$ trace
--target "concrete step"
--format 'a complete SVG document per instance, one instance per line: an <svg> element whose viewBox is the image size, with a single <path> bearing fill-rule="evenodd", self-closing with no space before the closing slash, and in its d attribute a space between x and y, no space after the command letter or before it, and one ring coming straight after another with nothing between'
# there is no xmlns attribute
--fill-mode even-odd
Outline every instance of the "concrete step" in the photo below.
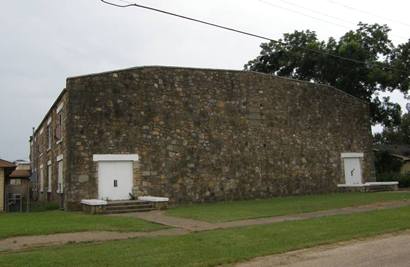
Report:
<svg viewBox="0 0 410 267"><path fill-rule="evenodd" d="M367 188L367 192L374 192L389 191L393 191L392 187L390 186L372 186Z"/></svg>
<svg viewBox="0 0 410 267"><path fill-rule="evenodd" d="M133 200L130 200L126 201L112 201L108 202L107 206L129 206L138 205L151 204L151 202L145 201Z"/></svg>
<svg viewBox="0 0 410 267"><path fill-rule="evenodd" d="M109 210L105 210L101 213L104 214L113 214L126 213L141 212L154 210L154 208L150 207L152 208L146 208L130 209L125 209Z"/></svg>
<svg viewBox="0 0 410 267"><path fill-rule="evenodd" d="M111 206L107 205L105 208L105 210L121 210L134 209L138 209L153 208L153 205L151 204L136 204L132 205L119 205Z"/></svg>
<svg viewBox="0 0 410 267"><path fill-rule="evenodd" d="M84 212L92 214L110 214L121 213L138 212L149 211L159 209L166 209L168 206L168 202L162 202L154 201L157 199L151 200L117 200L113 201L91 200L87 200L82 201L82 207Z"/></svg>
<svg viewBox="0 0 410 267"><path fill-rule="evenodd" d="M111 214L122 213L137 212L150 211L155 209L153 204L152 203L152 202L136 200L125 200L123 201L111 201L104 207L103 214Z"/></svg>

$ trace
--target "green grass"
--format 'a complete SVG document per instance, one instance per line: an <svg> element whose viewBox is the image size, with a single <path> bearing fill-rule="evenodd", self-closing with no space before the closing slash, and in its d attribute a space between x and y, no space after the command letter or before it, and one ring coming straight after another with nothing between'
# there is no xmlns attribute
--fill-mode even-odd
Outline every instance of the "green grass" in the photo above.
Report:
<svg viewBox="0 0 410 267"><path fill-rule="evenodd" d="M58 247L43 248L30 251L6 253L0 254L0 266L213 266L247 260L254 257L278 253L323 244L403 230L410 228L410 207L368 212L358 214L342 215L299 221L277 223L269 225L263 225L195 233L182 236L134 239L101 243L74 244Z"/></svg>
<svg viewBox="0 0 410 267"><path fill-rule="evenodd" d="M47 211L43 212L23 213L8 213L0 214L0 238L4 238L13 236L34 235L40 235L57 233L88 231L149 231L164 228L164 226L147 222L136 218L95 215L90 215L74 212L52 211Z"/></svg>
<svg viewBox="0 0 410 267"><path fill-rule="evenodd" d="M202 204L194 204L178 206L167 211L167 215L200 220L211 222L220 222L254 218L276 216L339 208L356 206L379 202L410 199L410 192L379 192L377 193L341 193L317 195L281 197L259 200L234 201L228 202L222 202Z"/></svg>
<svg viewBox="0 0 410 267"><path fill-rule="evenodd" d="M34 201L31 203L30 212L41 212L45 211L58 210L59 208L59 204L55 202L40 202L38 201L34 202Z"/></svg>

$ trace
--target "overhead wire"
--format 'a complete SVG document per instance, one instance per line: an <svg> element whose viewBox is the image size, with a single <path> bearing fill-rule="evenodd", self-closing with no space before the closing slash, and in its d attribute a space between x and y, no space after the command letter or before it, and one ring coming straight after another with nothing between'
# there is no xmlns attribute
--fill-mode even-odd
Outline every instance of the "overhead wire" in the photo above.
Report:
<svg viewBox="0 0 410 267"><path fill-rule="evenodd" d="M217 28L245 35L252 37L261 39L272 42L278 44L284 44L283 42L261 35L234 28L195 18L182 15L161 9L139 4L132 2L124 0L117 0L125 4L124 5L118 4L105 0L100 0L102 3L120 8L135 7L156 12L191 21L206 25ZM322 51L306 47L299 46L300 49L311 52L324 55L338 59L364 65L376 65L376 64L385 69L402 72L402 73L409 74L408 72L404 70L383 65L383 62L367 62L351 58L345 57Z"/></svg>
<svg viewBox="0 0 410 267"><path fill-rule="evenodd" d="M349 25L337 23L305 13L294 9L275 4L270 1L264 0L257 0L261 3L272 7L277 8L300 15L319 21L327 23L336 26L346 29L351 29L351 22L340 18L323 13L314 9L308 8L298 4L291 2L283 0L278 0L289 5L304 9L317 14L341 21L349 23ZM405 40L406 41L410 38L402 36L395 34L391 34L392 37L395 37L399 39L404 39L401 42ZM400 42L397 40L395 41Z"/></svg>
<svg viewBox="0 0 410 267"><path fill-rule="evenodd" d="M329 3L343 7L346 9L352 10L358 12L372 16L380 18L393 22L398 23L404 25L402 26L410 27L410 24L404 22L400 20L393 19L388 17L382 16L378 14L364 10L357 8L344 4L338 2L333 0L328 0Z"/></svg>

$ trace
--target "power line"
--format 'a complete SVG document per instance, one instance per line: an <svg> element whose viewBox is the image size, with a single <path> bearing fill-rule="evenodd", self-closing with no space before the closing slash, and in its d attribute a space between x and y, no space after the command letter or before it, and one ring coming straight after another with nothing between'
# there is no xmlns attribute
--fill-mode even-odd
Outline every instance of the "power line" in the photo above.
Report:
<svg viewBox="0 0 410 267"><path fill-rule="evenodd" d="M185 16L159 9L147 6L137 4L122 0L118 0L120 1L129 4L124 5L120 5L110 2L103 0L99 0L102 2L106 4L121 8L133 7L137 7L169 15L192 21L210 26L219 28L250 36L269 41L273 41L274 42L279 43L278 41L259 35L228 27L201 20Z"/></svg>
<svg viewBox="0 0 410 267"><path fill-rule="evenodd" d="M266 5L284 10L304 16L312 19L327 23L336 26L347 29L349 29L352 27L345 24L336 23L331 21L327 20L308 14L305 13L298 10L293 9L276 4L273 3L269 1L263 0L257 0L260 2ZM325 16L331 18L341 21L350 23L352 22L333 16L329 15L311 8L307 8L301 5L296 4L288 1L282 0L278 0L292 6L295 6L309 11L313 13L320 14L321 16ZM409 38L395 34L391 34L391 36L400 38L401 39L406 40Z"/></svg>
<svg viewBox="0 0 410 267"><path fill-rule="evenodd" d="M305 7L307 6L299 5L297 4L289 1L283 0L278 0L280 1L289 4L287 5L292 5L309 11L314 13L319 14L326 17L335 19L349 24L350 26L351 21L335 16L327 14L323 12L318 11L315 9ZM401 38L407 41L410 38L405 36L394 34L390 34L391 36ZM330 1L332 0L328 0Z"/></svg>
<svg viewBox="0 0 410 267"><path fill-rule="evenodd" d="M280 1L289 5L290 5L304 9L314 13L316 13L326 17L331 18L347 23L351 23L351 21L338 17L330 15L326 13L318 11L316 9L305 7L307 6L300 5L289 1L283 0L278 0Z"/></svg>
<svg viewBox="0 0 410 267"><path fill-rule="evenodd" d="M360 9L344 4L338 2L333 0L328 0L329 3L340 6L344 7L346 9L352 10L358 12L373 16L394 22L401 24L407 27L410 27L410 24L403 22L402 21L393 19L383 16L367 11Z"/></svg>
<svg viewBox="0 0 410 267"><path fill-rule="evenodd" d="M284 43L280 41L264 36L229 27L190 17L178 14L168 11L156 8L135 3L129 2L125 0L118 0L127 4L122 5L103 0L99 0L105 4L121 8L136 7L168 15L191 21L210 26L222 29L257 38L272 42L278 44L284 45ZM348 61L354 63L365 65L372 64L377 64L382 65L382 62L367 62L354 59L337 55L322 51L310 48L298 46L300 47L297 47L303 50L320 54L324 55L338 59ZM407 71L387 66L380 66L386 69L394 70L408 74Z"/></svg>
<svg viewBox="0 0 410 267"><path fill-rule="evenodd" d="M341 24L332 22L316 17L299 11L289 8L285 7L272 3L268 1L262 0L257 0L260 2L266 5L267 5L281 9L295 13L303 16L308 17L312 19L327 23L331 24L336 26L345 28L346 26Z"/></svg>

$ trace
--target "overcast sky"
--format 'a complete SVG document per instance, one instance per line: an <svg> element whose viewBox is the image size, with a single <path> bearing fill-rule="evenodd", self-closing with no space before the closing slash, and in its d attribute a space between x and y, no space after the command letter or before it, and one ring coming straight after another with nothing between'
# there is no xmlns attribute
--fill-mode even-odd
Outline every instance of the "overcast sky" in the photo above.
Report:
<svg viewBox="0 0 410 267"><path fill-rule="evenodd" d="M9 1L1 0L0 19L0 157L8 160L27 159L29 150L28 141L32 128L37 126L65 85L65 78L72 76L143 65L165 65L233 69L242 69L246 62L258 55L260 40L224 31L135 8L121 9L104 5L98 0L19 0ZM392 29L392 38L396 44L404 42L410 37L410 22L408 18L410 2L399 0L381 1L313 0L309 1L279 0L141 0L140 3L256 33L274 38L281 38L283 33L307 29L315 30L320 38L325 39L330 36L339 37L348 30L354 28L358 21L369 23L387 23ZM406 102L400 94L396 93L392 97L404 107ZM366 10L366 14L358 10Z"/></svg>

